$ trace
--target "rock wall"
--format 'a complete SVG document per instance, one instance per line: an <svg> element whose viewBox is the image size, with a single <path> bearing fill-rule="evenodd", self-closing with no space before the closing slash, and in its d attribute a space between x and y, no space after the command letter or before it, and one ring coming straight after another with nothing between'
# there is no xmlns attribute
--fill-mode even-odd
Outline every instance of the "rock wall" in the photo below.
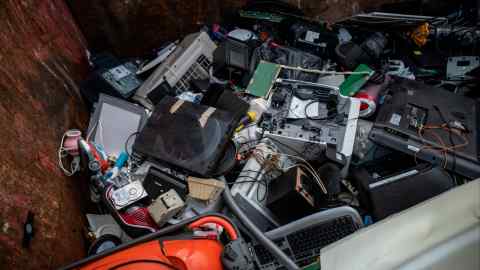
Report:
<svg viewBox="0 0 480 270"><path fill-rule="evenodd" d="M84 256L83 231L84 224L81 209L81 195L78 191L79 186L74 179L64 177L57 167L57 158L56 153L61 136L66 129L76 127L84 127L88 116L80 99L77 83L86 74L85 42L83 36L76 26L68 8L63 0L1 0L0 5L0 178L0 269L53 269ZM35 236L29 249L22 248L23 226L29 210L35 214L34 222Z"/></svg>

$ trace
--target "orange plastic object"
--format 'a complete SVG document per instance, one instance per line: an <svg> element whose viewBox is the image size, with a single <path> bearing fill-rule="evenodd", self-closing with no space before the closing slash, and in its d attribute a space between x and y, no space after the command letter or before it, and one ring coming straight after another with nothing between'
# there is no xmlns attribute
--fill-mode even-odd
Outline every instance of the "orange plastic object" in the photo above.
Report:
<svg viewBox="0 0 480 270"><path fill-rule="evenodd" d="M158 241L153 241L138 245L116 253L93 262L79 269L84 270L107 270L131 261L148 260L156 260L171 265L171 263L167 257L163 253ZM131 270L135 269L142 270L171 270L173 269L159 264L147 263L132 263L119 268L122 270Z"/></svg>
<svg viewBox="0 0 480 270"><path fill-rule="evenodd" d="M194 239L192 240L174 240L163 242L164 251L170 261L174 267L180 270L222 270L223 268L221 260L221 254L223 250L223 246L217 240L203 239Z"/></svg>
<svg viewBox="0 0 480 270"><path fill-rule="evenodd" d="M419 26L410 33L409 34L411 38L417 46L421 47L425 45L427 43L429 34L430 34L429 25L428 23L425 23Z"/></svg>
<svg viewBox="0 0 480 270"><path fill-rule="evenodd" d="M110 269L127 270L170 270L174 269L181 270L222 270L221 255L223 247L218 241L207 239L192 239L190 240L173 240L163 241L155 240L123 250L98 260L80 268L82 270L106 270Z"/></svg>
<svg viewBox="0 0 480 270"><path fill-rule="evenodd" d="M261 41L263 42L267 41L270 36L268 32L261 31L263 32L260 32L259 36Z"/></svg>
<svg viewBox="0 0 480 270"><path fill-rule="evenodd" d="M237 240L238 236L233 226L227 221L219 217L215 216L208 216L206 217L198 219L200 220L195 221L187 226L191 229L199 227L207 223L213 223L222 226L228 234L230 238L231 241Z"/></svg>

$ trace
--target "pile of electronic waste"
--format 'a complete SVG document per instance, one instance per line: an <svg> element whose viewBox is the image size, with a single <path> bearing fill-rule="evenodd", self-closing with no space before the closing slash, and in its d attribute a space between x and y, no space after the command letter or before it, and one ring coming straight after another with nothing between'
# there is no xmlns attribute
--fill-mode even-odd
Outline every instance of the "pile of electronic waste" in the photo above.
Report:
<svg viewBox="0 0 480 270"><path fill-rule="evenodd" d="M88 255L100 253L108 249L208 213L221 213L231 218L242 234L247 251L240 259L230 254L230 269L285 269L308 266L318 270L320 249L360 229L480 176L480 111L478 85L480 76L479 29L456 16L430 17L383 13L361 14L332 25L302 19L297 15L242 9L240 15L242 28L215 25L165 46L149 61L130 60L121 61L108 54L98 54L90 59L95 69L81 89L93 112L87 131L70 130L64 134L58 154L62 170L69 175L81 172L88 175L91 200L98 205L98 213L87 215L92 245ZM196 237L219 236L218 228L203 228ZM275 244L288 258L283 258L265 241Z"/></svg>

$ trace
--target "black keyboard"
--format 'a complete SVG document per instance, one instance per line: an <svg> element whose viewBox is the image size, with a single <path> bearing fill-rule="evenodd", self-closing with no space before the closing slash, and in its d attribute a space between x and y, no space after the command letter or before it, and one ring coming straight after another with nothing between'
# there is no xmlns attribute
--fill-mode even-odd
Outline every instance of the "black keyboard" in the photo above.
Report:
<svg viewBox="0 0 480 270"><path fill-rule="evenodd" d="M289 234L274 241L286 254L296 262L298 266L303 267L318 261L320 253L320 249L349 235L359 229L359 225L355 222L351 216L344 216L335 218ZM286 269L279 263L278 263L274 256L260 244L252 244L251 248L254 254L258 267L263 270L277 270Z"/></svg>

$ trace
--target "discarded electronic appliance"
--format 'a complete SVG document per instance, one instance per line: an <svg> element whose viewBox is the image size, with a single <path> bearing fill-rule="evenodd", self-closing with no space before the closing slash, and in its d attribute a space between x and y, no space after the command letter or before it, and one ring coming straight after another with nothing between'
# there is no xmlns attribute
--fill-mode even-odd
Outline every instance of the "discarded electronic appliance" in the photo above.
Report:
<svg viewBox="0 0 480 270"><path fill-rule="evenodd" d="M209 71L213 58L213 53L217 46L209 37L207 33L203 32L199 32L187 36L158 68L153 73L136 92L133 98L147 108L153 110L155 104L161 100L164 96L169 94L178 95L185 91L189 90L190 82L194 79L209 79Z"/></svg>
<svg viewBox="0 0 480 270"><path fill-rule="evenodd" d="M480 106L478 102L472 99L460 96L442 89L435 88L415 81L398 78L389 86L390 95L381 107L373 128L370 134L370 139L376 142L426 161L436 164L462 175L473 179L480 176L479 127Z"/></svg>
<svg viewBox="0 0 480 270"><path fill-rule="evenodd" d="M88 129L88 134L86 140L101 145L105 152L110 156L119 156L121 152L126 150L131 154L132 148L133 140L127 141L130 136L140 130L145 123L147 116L144 108L117 98L116 98L101 94L94 113L91 118ZM126 149L124 148L127 143Z"/></svg>
<svg viewBox="0 0 480 270"><path fill-rule="evenodd" d="M479 54L480 31L470 9L464 7L445 17L433 17L386 13L359 14L334 24L313 21L289 4L255 0L239 12L242 28L215 24L185 37L182 42L172 42L159 51L152 61L119 61L110 63L108 58L91 58L104 76L97 80L111 90L114 97L105 95L103 90L93 93L99 97L87 131L70 130L65 133L58 149L59 166L68 176L83 170L89 178L91 197L102 215L89 218L90 257L69 267L80 269L94 269L158 267L168 269L319 269L320 265L337 265L345 250L360 250L365 257L382 253L373 247L360 247L371 234L358 230L366 225L382 229L378 233L391 231L385 225L422 204L429 205L440 193L449 193L480 175L480 108L478 90L480 74ZM433 237L444 234L446 226L430 226ZM456 222L458 237L465 237L465 222ZM448 251L434 242L448 238L427 237L431 246ZM402 261L425 264L397 252ZM456 213L458 204L443 203ZM140 87L138 75L149 78ZM247 242L242 239L237 226L245 233ZM360 260L354 260L361 269L365 264ZM232 220L214 213L226 213ZM474 243L476 238L470 236L468 244Z"/></svg>
<svg viewBox="0 0 480 270"><path fill-rule="evenodd" d="M226 217L217 214L213 215L204 215L183 222L173 226L167 230L161 231L131 242L125 245L114 248L77 262L61 269L107 269L132 266L139 267L147 267L153 264L162 269L178 269L182 268L191 269L243 269L250 270L254 269L253 260L236 226ZM203 236L197 231L208 223L212 223L224 228L228 238L228 244L223 244L218 240L219 235L215 233L214 238L210 236ZM167 235L168 234L189 228L189 232L179 239Z"/></svg>
<svg viewBox="0 0 480 270"><path fill-rule="evenodd" d="M165 162L170 165L176 167L205 176L212 176L218 166L218 162L222 156L228 144L228 139L232 134L236 126L233 116L228 112L211 107L195 104L174 98L166 96L155 107L155 109L145 126L136 139L133 147L136 154L159 160Z"/></svg>
<svg viewBox="0 0 480 270"><path fill-rule="evenodd" d="M287 254L301 267L305 267L318 262L321 249L336 241L341 239L353 233L364 226L359 213L352 208L348 207L339 207L308 216L265 233L266 236L276 242L281 249ZM267 249L257 243L253 242L252 247L257 265L261 270L271 270L278 269L282 266Z"/></svg>
<svg viewBox="0 0 480 270"><path fill-rule="evenodd" d="M270 108L263 115L260 125L264 135L277 141L282 152L292 155L299 155L308 160L312 160L327 152L332 159L344 165L347 172L353 150L354 138L356 131L357 121L359 117L360 103L357 99L352 99L338 94L338 87L312 82L287 79L277 77L281 69L299 70L299 72L316 73L330 75L336 72L310 70L283 66L278 66L277 74L269 89L269 100ZM326 151L329 145L336 150Z"/></svg>
<svg viewBox="0 0 480 270"><path fill-rule="evenodd" d="M101 93L120 98L129 99L142 84L144 82L139 78L136 75L138 68L135 62L129 61L121 61L109 54L100 54L94 56L91 60L95 68L91 75L82 83L81 90L84 95L91 104L92 104L98 101L99 93Z"/></svg>

